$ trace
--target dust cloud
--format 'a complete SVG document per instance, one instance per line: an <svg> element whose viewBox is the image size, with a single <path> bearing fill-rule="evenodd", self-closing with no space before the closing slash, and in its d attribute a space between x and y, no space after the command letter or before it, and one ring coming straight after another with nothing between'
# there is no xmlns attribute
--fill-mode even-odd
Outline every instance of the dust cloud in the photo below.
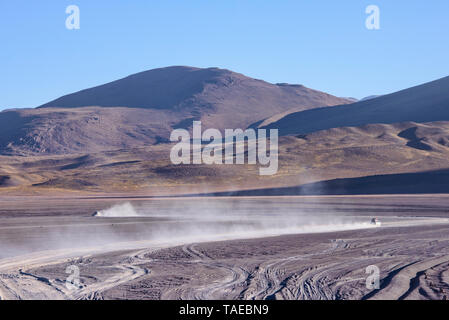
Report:
<svg viewBox="0 0 449 320"><path fill-rule="evenodd" d="M329 209L311 208L303 208L293 201L266 199L253 199L249 200L231 199L178 198L172 199L126 202L118 203L93 214L88 212L82 217L55 217L50 215L46 217L26 218L26 220L15 220L1 227L0 242L0 258L49 250L89 248L105 246L120 248L122 243L138 242L147 246L168 245L180 245L188 243L251 238L303 233L318 233L369 228L373 227L367 217L346 215Z"/></svg>

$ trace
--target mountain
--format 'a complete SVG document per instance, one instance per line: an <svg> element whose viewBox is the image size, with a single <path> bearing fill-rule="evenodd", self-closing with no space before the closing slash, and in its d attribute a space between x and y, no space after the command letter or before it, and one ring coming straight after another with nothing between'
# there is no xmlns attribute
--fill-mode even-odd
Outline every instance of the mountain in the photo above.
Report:
<svg viewBox="0 0 449 320"><path fill-rule="evenodd" d="M280 134L282 135L305 134L326 129L351 126L354 127L376 123L390 124L411 121L418 123L449 120L449 76L441 79L383 96L346 105L336 106L332 108L319 108L291 113L282 118L263 127L266 128L279 128Z"/></svg>
<svg viewBox="0 0 449 320"><path fill-rule="evenodd" d="M290 109L306 110L312 108L348 103L347 99L338 98L325 93L309 89L301 85L277 84L271 84L261 80L252 79L241 74L224 69L214 68L197 68L177 66L155 69L135 74L119 80L64 96L43 105L38 108L75 108L87 106L139 108L154 110L161 110L171 113L171 117L179 122L172 125L184 127L189 125L194 120L202 120L206 126L222 129L247 127L251 123Z"/></svg>
<svg viewBox="0 0 449 320"><path fill-rule="evenodd" d="M150 70L135 74L122 79L67 95L49 102L35 109L17 109L0 112L0 154L55 154L99 151L137 147L167 141L173 128L190 128L193 120L202 120L204 128L216 128L220 130L228 128L244 128L277 114L350 103L347 99L337 97L299 85L273 84L260 80L253 79L228 70L215 68L199 68L176 66Z"/></svg>
<svg viewBox="0 0 449 320"><path fill-rule="evenodd" d="M35 109L19 109L0 112L0 192L25 192L48 194L68 191L102 193L106 192L161 195L202 193L255 195L272 194L313 194L447 192L449 160L449 77L398 92L353 104L323 107L323 103L340 99L298 85L272 84L248 78L230 71L213 69L212 74L221 74L200 82L205 87L191 99L174 105L114 106L48 105ZM173 165L168 156L172 145L164 143L173 128L191 124L192 118L230 128L239 123L245 126L278 128L284 136L278 138L279 169L277 174L269 177L258 175L259 165ZM271 110L259 95L278 103ZM212 70L180 67L188 72ZM224 85L225 79L231 79L233 84ZM208 101L209 108L197 101ZM221 84L211 84L212 78ZM296 103L285 104L286 99Z"/></svg>
<svg viewBox="0 0 449 320"><path fill-rule="evenodd" d="M373 99L382 96L380 95L369 95L371 96L367 96L359 100L362 101Z"/></svg>

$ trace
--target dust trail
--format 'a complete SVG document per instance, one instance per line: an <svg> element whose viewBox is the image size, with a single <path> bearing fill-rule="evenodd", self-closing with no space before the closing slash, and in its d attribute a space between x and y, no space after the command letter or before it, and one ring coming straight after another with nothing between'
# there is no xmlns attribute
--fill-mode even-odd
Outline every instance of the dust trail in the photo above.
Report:
<svg viewBox="0 0 449 320"><path fill-rule="evenodd" d="M102 217L136 217L140 216L129 202L127 202L122 204L114 206L110 208L105 210L101 210L94 213L93 216Z"/></svg>
<svg viewBox="0 0 449 320"><path fill-rule="evenodd" d="M318 233L369 228L374 227L366 217L350 217L333 213L313 214L301 211L296 208L288 207L278 210L259 204L255 207L247 206L236 201L195 201L175 203L166 202L166 208L157 208L157 210L147 206L134 207L130 202L117 205L102 211L97 215L98 219L110 217L114 218L143 217L150 218L163 217L168 223L160 223L157 229L152 231L150 237L157 242L171 240L184 243L210 241L217 239L234 239L251 238L302 233Z"/></svg>
<svg viewBox="0 0 449 320"><path fill-rule="evenodd" d="M366 217L354 217L335 212L306 211L295 203L272 200L243 201L242 199L209 199L171 200L164 201L124 202L96 212L93 217L90 211L83 217L35 218L34 222L15 220L2 227L0 246L0 259L20 255L49 250L92 248L117 244L125 242L150 242L154 244L169 243L178 245L187 243L252 238L302 233L319 233L369 228L373 227ZM17 234L24 235L16 238Z"/></svg>

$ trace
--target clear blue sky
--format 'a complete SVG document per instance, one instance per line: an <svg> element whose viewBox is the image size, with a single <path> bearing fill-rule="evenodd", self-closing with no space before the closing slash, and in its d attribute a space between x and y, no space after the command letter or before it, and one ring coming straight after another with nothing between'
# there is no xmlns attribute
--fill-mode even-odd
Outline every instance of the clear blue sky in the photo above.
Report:
<svg viewBox="0 0 449 320"><path fill-rule="evenodd" d="M65 94L114 80L143 70L172 65L186 65L202 67L215 66L225 68L274 83L279 82L298 83L340 96L364 97L368 95L388 93L449 75L449 0L420 1L412 0L346 0L342 1L328 0L255 1L243 0L164 1L146 0L76 0L0 1L0 108L23 107L34 107ZM380 30L366 30L365 25L365 7L371 3L380 7ZM65 7L71 4L79 5L81 24L80 30L66 30L65 25L66 16Z"/></svg>

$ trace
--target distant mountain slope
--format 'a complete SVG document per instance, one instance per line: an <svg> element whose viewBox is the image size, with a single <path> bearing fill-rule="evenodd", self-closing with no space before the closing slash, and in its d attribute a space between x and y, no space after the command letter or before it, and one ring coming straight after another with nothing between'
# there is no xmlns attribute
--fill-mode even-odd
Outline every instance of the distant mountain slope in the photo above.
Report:
<svg viewBox="0 0 449 320"><path fill-rule="evenodd" d="M157 110L151 110L127 108L113 108L88 107L84 108L52 108L7 110L0 113L0 154L58 154L92 152L107 150L129 148L135 146L145 146L166 140L171 130L169 115Z"/></svg>
<svg viewBox="0 0 449 320"><path fill-rule="evenodd" d="M188 67L166 67L142 72L105 84L66 95L42 105L41 107L48 107L71 108L87 106L118 107L118 106L136 108L171 109L202 92L207 83L219 82L221 75L227 74L226 71L213 68L209 69L203 69Z"/></svg>
<svg viewBox="0 0 449 320"><path fill-rule="evenodd" d="M285 135L298 134L304 134L320 130L340 127L355 126L359 126L367 124L378 123L390 124L411 121L420 123L436 121L444 121L449 120L449 76L441 79L394 93L363 101L347 105L338 106L331 108L320 108L293 113L289 114L282 118L265 126L265 128L279 128L281 134Z"/></svg>
<svg viewBox="0 0 449 320"><path fill-rule="evenodd" d="M251 124L291 109L298 110L349 103L349 100L337 97L299 85L271 84L264 81L253 79L231 71L217 68L168 67L143 72L106 84L67 95L45 104L36 109L17 109L0 112L0 154L25 154L34 153L54 154L80 152L94 152L113 149L138 147L165 141L169 138L171 130L180 127L189 128L194 120L201 120L204 128L216 128L222 130L228 128L246 128Z"/></svg>
<svg viewBox="0 0 449 320"><path fill-rule="evenodd" d="M380 95L369 95L371 96L367 96L361 99L360 100L360 101L364 101L376 98L382 96Z"/></svg>

